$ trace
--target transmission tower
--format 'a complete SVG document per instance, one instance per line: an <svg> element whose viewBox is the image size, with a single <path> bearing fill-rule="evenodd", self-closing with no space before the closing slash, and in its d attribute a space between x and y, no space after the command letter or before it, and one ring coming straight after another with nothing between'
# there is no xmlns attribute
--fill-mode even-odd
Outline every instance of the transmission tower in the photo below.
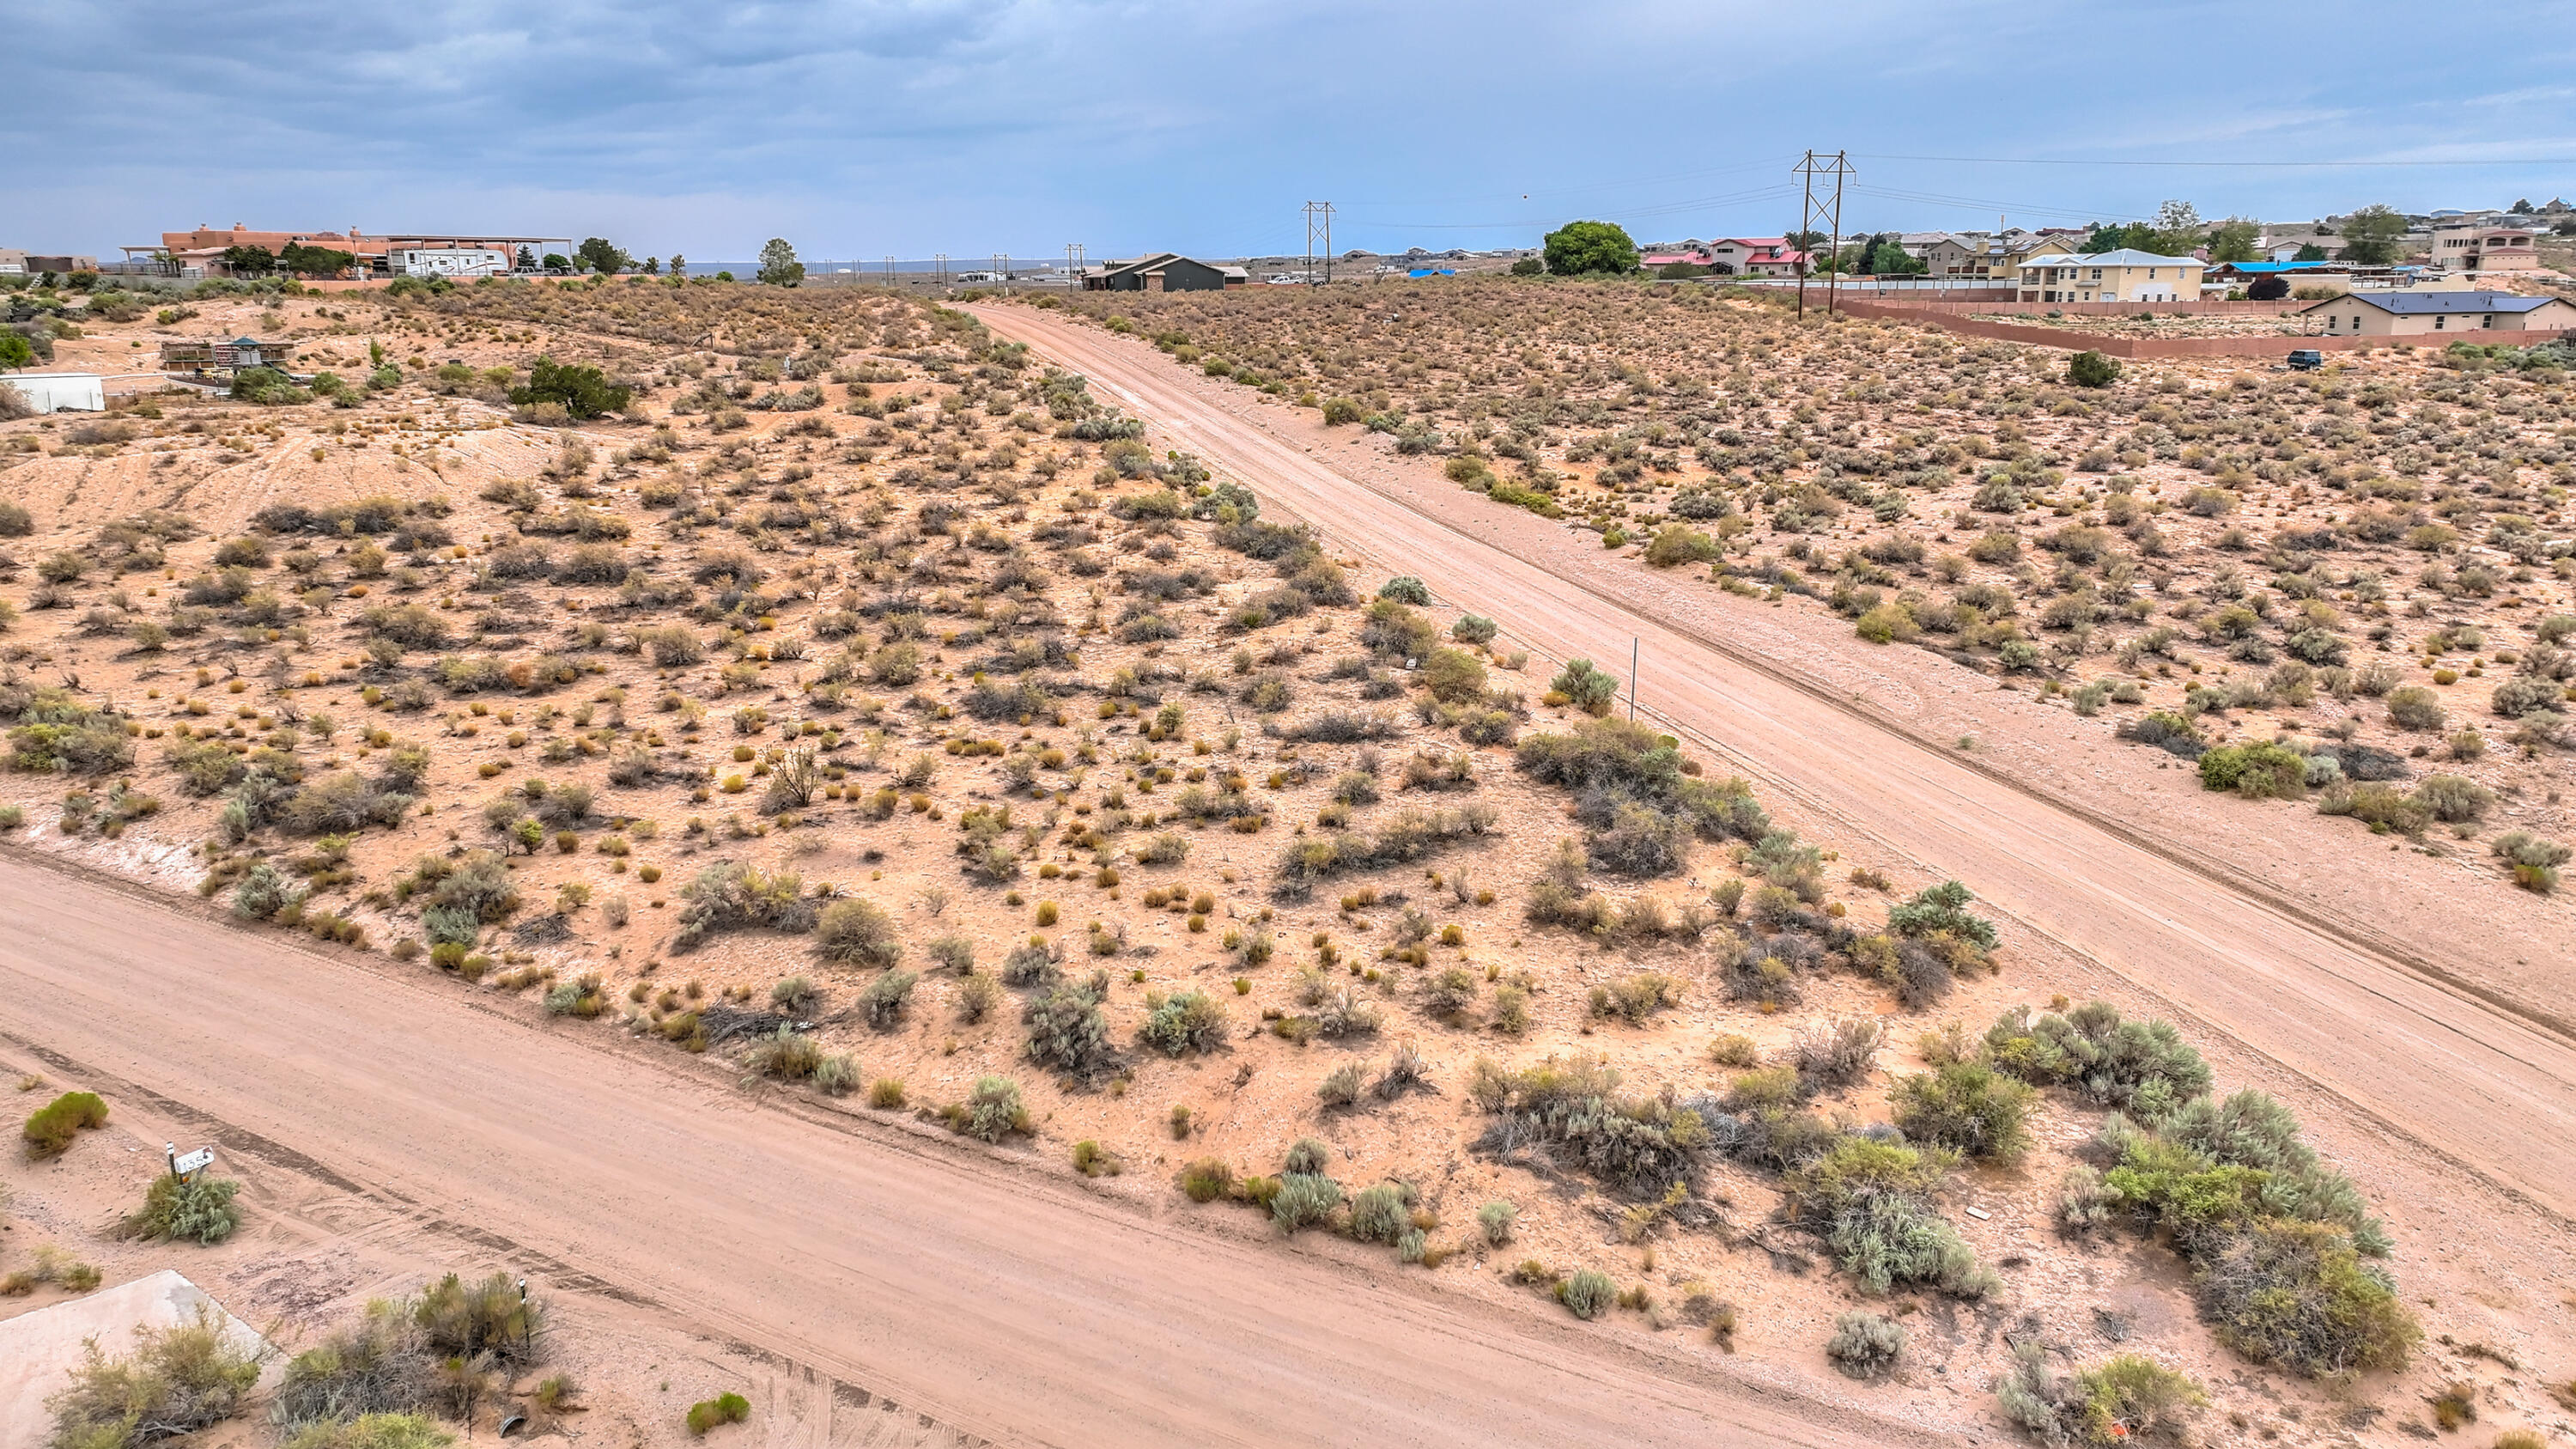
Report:
<svg viewBox="0 0 2576 1449"><path fill-rule="evenodd" d="M1316 281L1315 265L1317 258L1319 237L1324 268L1323 281L1330 282L1332 275L1331 219L1335 209L1332 203L1310 201L1303 206L1307 228L1307 250L1306 281L1311 287Z"/></svg>
<svg viewBox="0 0 2576 1449"><path fill-rule="evenodd" d="M1084 275L1087 265L1084 244L1071 243L1066 245L1067 266L1074 287L1080 288L1085 285Z"/></svg>
<svg viewBox="0 0 2576 1449"><path fill-rule="evenodd" d="M1800 229L1801 237L1824 230L1830 238L1829 261L1838 259L1840 207L1845 180L1856 173L1843 151L1837 151L1828 159L1821 159L1811 148L1793 171L1802 177L1803 196ZM1798 314L1803 317L1808 265L1799 266ZM1837 268L1828 271L1828 312L1834 310ZM1830 177L1833 185L1829 198L1820 198L1816 191L1818 177ZM1812 261L1812 244L1797 249L1806 251ZM1820 221L1827 223L1822 229L1816 224Z"/></svg>
<svg viewBox="0 0 2576 1449"><path fill-rule="evenodd" d="M943 253L935 253L934 258L936 285L944 289L948 284L947 254Z"/></svg>

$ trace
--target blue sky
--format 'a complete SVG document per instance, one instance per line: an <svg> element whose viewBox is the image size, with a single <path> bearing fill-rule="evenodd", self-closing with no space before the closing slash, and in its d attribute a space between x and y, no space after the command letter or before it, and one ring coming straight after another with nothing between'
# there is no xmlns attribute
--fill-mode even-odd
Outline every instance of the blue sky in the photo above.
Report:
<svg viewBox="0 0 2576 1449"><path fill-rule="evenodd" d="M1250 7L1154 0L847 0L843 3L247 0L211 7L15 0L0 21L0 245L101 252L191 225L607 235L639 254L745 259L771 234L823 257L1053 255L1080 241L1093 259L1164 247L1219 255L1302 250L1301 202L1335 201L1337 247L1526 245L1559 220L1604 215L1645 240L1781 232L1797 215L1787 167L1805 147L1849 149L1858 168L1846 230L2040 224L2143 215L2173 196L2206 214L2302 219L2376 200L2416 210L2576 194L2576 0L2506 7L2343 4L1763 4L1307 3ZM2330 168L2174 162L2374 162Z"/></svg>

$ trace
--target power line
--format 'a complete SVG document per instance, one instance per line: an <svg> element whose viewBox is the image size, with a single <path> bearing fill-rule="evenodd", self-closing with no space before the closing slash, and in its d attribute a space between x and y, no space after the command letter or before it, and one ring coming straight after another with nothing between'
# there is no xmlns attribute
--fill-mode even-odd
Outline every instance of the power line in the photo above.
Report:
<svg viewBox="0 0 2576 1449"><path fill-rule="evenodd" d="M2576 157L2427 160L2316 160L2294 161L2236 160L2182 160L1941 156L1923 155L1874 155L1857 158L1869 160L2001 165L2166 167L2179 168L2320 168L2554 166L2576 165Z"/></svg>

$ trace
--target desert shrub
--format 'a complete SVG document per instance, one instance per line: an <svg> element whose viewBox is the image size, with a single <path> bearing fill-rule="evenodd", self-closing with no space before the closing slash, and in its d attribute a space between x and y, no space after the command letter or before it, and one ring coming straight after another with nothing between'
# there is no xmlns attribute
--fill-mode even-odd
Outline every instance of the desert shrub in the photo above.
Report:
<svg viewBox="0 0 2576 1449"><path fill-rule="evenodd" d="M1350 1200L1349 1231L1358 1241L1394 1243L1410 1226L1409 1205L1405 1189L1390 1181L1363 1189Z"/></svg>
<svg viewBox="0 0 2576 1449"><path fill-rule="evenodd" d="M2196 1286L2201 1308L2222 1341L2257 1362L2280 1363L2316 1377L2341 1377L2402 1367L2422 1333L2397 1298L2385 1271L2363 1262L2351 1236L2331 1224L2272 1219L2227 1237L2197 1259Z"/></svg>
<svg viewBox="0 0 2576 1449"><path fill-rule="evenodd" d="M1034 1060L1066 1076L1090 1080L1114 1070L1119 1060L1099 1005L1103 992L1092 984L1066 982L1032 998L1024 1010L1024 1022L1029 1028L1026 1052Z"/></svg>
<svg viewBox="0 0 2576 1449"><path fill-rule="evenodd" d="M813 1077L823 1059L823 1052L812 1036L782 1025L773 1033L758 1040L745 1056L744 1064L755 1076L784 1081L804 1080Z"/></svg>
<svg viewBox="0 0 2576 1449"><path fill-rule="evenodd" d="M889 971L861 991L858 1004L862 1015L871 1026L881 1030L889 1029L900 1022L918 978L918 973L907 971Z"/></svg>
<svg viewBox="0 0 2576 1449"><path fill-rule="evenodd" d="M142 1206L119 1225L123 1235L155 1241L185 1239L210 1247L230 1236L239 1227L239 1211L231 1205L240 1185L233 1180L202 1177L187 1181L166 1173L154 1178Z"/></svg>
<svg viewBox="0 0 2576 1449"><path fill-rule="evenodd" d="M1884 1315L1861 1309L1838 1314L1833 1335L1827 1340L1826 1353L1847 1376L1867 1380L1889 1371L1901 1356L1910 1338L1905 1328Z"/></svg>
<svg viewBox="0 0 2576 1449"><path fill-rule="evenodd" d="M2416 790L2416 798L2435 819L2447 823L2469 823L2479 820L2492 805L2495 797L2491 790L2463 776L2437 774L2427 778Z"/></svg>
<svg viewBox="0 0 2576 1449"><path fill-rule="evenodd" d="M599 976L587 973L573 981L560 983L549 989L542 1000L543 1009L550 1015L596 1018L607 1009L608 1002Z"/></svg>
<svg viewBox="0 0 2576 1449"><path fill-rule="evenodd" d="M1343 1189L1338 1181L1320 1172L1287 1171L1281 1174L1269 1199L1268 1206L1273 1220L1283 1233L1293 1234L1302 1228L1324 1223L1343 1202Z"/></svg>
<svg viewBox="0 0 2576 1449"><path fill-rule="evenodd" d="M1683 983L1661 973L1642 972L1623 977L1617 982L1591 987L1588 1003L1591 1015L1598 1017L1616 1016L1633 1024L1646 1020L1658 1011L1679 1004Z"/></svg>
<svg viewBox="0 0 2576 1449"><path fill-rule="evenodd" d="M54 1423L52 1443L58 1449L135 1449L160 1439L196 1432L234 1416L244 1405L261 1372L257 1359L234 1345L212 1308L201 1308L192 1320L159 1328L137 1327L132 1357L111 1360L92 1339L85 1345L84 1361L70 1372L70 1383L45 1401Z"/></svg>
<svg viewBox="0 0 2576 1449"><path fill-rule="evenodd" d="M104 1126L109 1116L109 1109L98 1095L88 1092L67 1092L30 1114L22 1126L22 1137L29 1157L40 1160L55 1157L67 1151L81 1130L92 1130Z"/></svg>
<svg viewBox="0 0 2576 1449"><path fill-rule="evenodd" d="M2491 844L2492 853L2505 862L2517 884L2536 893L2546 894L2554 890L2559 882L2558 867L2565 865L2574 853L2567 847L2517 831L2500 836Z"/></svg>
<svg viewBox="0 0 2576 1449"><path fill-rule="evenodd" d="M2555 710L2565 697L2563 688L2553 680L2530 674L2520 674L2496 687L2491 696L2491 708L2497 716L2519 719L2545 710Z"/></svg>
<svg viewBox="0 0 2576 1449"><path fill-rule="evenodd" d="M2106 388L2116 381L2122 369L2120 361L2095 350L2088 350L2074 354L2068 361L2067 379L2077 386L2093 389Z"/></svg>
<svg viewBox="0 0 2576 1449"><path fill-rule="evenodd" d="M711 935L721 931L762 928L797 934L814 928L817 923L817 905L804 895L802 877L789 872L764 872L744 862L725 862L707 867L680 892L683 904L671 949L676 953L693 950Z"/></svg>
<svg viewBox="0 0 2576 1449"><path fill-rule="evenodd" d="M1560 1282L1556 1288L1556 1296L1577 1318L1588 1320L1595 1318L1612 1306L1619 1295L1615 1282L1605 1274L1589 1269L1579 1271Z"/></svg>
<svg viewBox="0 0 2576 1449"><path fill-rule="evenodd" d="M749 1415L749 1403L740 1393L727 1391L711 1399L694 1403L686 1413L685 1424L692 1436L703 1437L707 1432L722 1425L745 1422Z"/></svg>
<svg viewBox="0 0 2576 1449"><path fill-rule="evenodd" d="M945 1114L952 1130L988 1143L998 1143L1011 1133L1028 1133L1030 1124L1017 1083L997 1075L978 1076L965 1102L951 1106Z"/></svg>
<svg viewBox="0 0 2576 1449"><path fill-rule="evenodd" d="M1787 1055L1807 1093L1838 1090L1862 1080L1873 1069L1875 1054L1885 1040L1885 1026L1876 1020L1849 1018L1814 1024L1793 1038Z"/></svg>
<svg viewBox="0 0 2576 1449"><path fill-rule="evenodd" d="M2052 1013L2032 1019L2026 1006L2006 1012L1985 1035L1985 1051L1996 1068L2035 1085L2065 1084L2076 1087L2097 1102L2125 1106L2142 1096L2165 1111L2207 1091L2211 1078L2208 1065L2169 1022L2124 1020L2116 1007L2100 1001L2087 1003L2062 1016Z"/></svg>
<svg viewBox="0 0 2576 1449"><path fill-rule="evenodd" d="M901 946L892 916L870 901L853 898L833 902L822 910L815 924L815 952L827 961L845 965L892 967L901 957Z"/></svg>
<svg viewBox="0 0 2576 1449"><path fill-rule="evenodd" d="M1191 1162L1184 1167L1180 1176L1180 1184L1184 1193L1194 1202L1205 1203L1230 1194L1235 1186L1235 1174L1229 1164L1218 1158L1204 1157Z"/></svg>
<svg viewBox="0 0 2576 1449"><path fill-rule="evenodd" d="M2209 749L2198 758L2198 771L2204 789L2233 790L2248 800L2294 798L2304 794L2307 758L2283 745L2270 742L2258 743Z"/></svg>
<svg viewBox="0 0 2576 1449"><path fill-rule="evenodd" d="M296 1355L286 1366L272 1408L272 1416L284 1424L342 1424L368 1416L410 1414L430 1407L439 1390L436 1364L409 1302L381 1299L370 1302L358 1323L328 1333L315 1346Z"/></svg>
<svg viewBox="0 0 2576 1449"><path fill-rule="evenodd" d="M2015 1346L2015 1366L1995 1383L1999 1404L2008 1419L2048 1445L2117 1445L2178 1436L2190 1411L2209 1402L2198 1383L2139 1354L2120 1354L2069 1376L2056 1375L2049 1367L2047 1350L2033 1341Z"/></svg>
<svg viewBox="0 0 2576 1449"><path fill-rule="evenodd" d="M569 418L590 419L627 408L633 393L629 387L611 382L599 368L584 364L557 364L548 356L539 356L531 366L528 383L510 390L508 399L517 407L527 408L549 403L559 405Z"/></svg>
<svg viewBox="0 0 2576 1449"><path fill-rule="evenodd" d="M1317 1096L1326 1108L1348 1107L1357 1101L1362 1088L1363 1076L1361 1066L1358 1062L1347 1062L1331 1070L1318 1085Z"/></svg>
<svg viewBox="0 0 2576 1449"><path fill-rule="evenodd" d="M1708 533L1679 524L1671 524L1659 529L1643 551L1643 559L1651 566L1662 568L1688 563L1701 563L1713 561L1722 555L1722 547Z"/></svg>
<svg viewBox="0 0 2576 1449"><path fill-rule="evenodd" d="M1823 1237L1839 1263L1867 1291L1882 1295L1899 1283L1928 1283L1953 1296L1976 1299L1996 1289L1998 1282L1930 1203L1953 1159L1947 1152L1847 1135L1791 1172L1789 1183L1800 1219Z"/></svg>
<svg viewBox="0 0 2576 1449"><path fill-rule="evenodd" d="M1945 1063L1931 1072L1900 1078L1891 1094L1896 1125L1912 1140L1950 1149L1971 1157L2007 1162L2017 1159L2029 1144L2025 1123L2036 1093L2028 1084L1995 1070L1981 1060Z"/></svg>
<svg viewBox="0 0 2576 1449"><path fill-rule="evenodd" d="M1518 1214L1517 1206L1508 1200L1497 1199L1483 1204L1477 1211L1477 1221L1480 1233L1489 1246L1501 1246L1509 1242Z"/></svg>
<svg viewBox="0 0 2576 1449"><path fill-rule="evenodd" d="M2418 732L2432 732L2440 730L2447 720L2447 714L2431 690L2422 686L2407 686L2390 691L2383 700L2391 722L2402 729Z"/></svg>
<svg viewBox="0 0 2576 1449"><path fill-rule="evenodd" d="M1547 1144L1560 1165L1579 1167L1630 1192L1661 1192L1693 1175L1710 1143L1709 1124L1700 1106L1618 1096L1620 1074L1599 1059L1578 1057L1563 1062L1552 1056L1539 1065L1512 1073L1480 1063L1474 1096L1493 1117L1478 1142L1478 1150L1501 1155L1526 1142Z"/></svg>
<svg viewBox="0 0 2576 1449"><path fill-rule="evenodd" d="M432 1418L416 1413L378 1412L344 1420L330 1419L309 1423L284 1439L280 1449L443 1449L454 1442L454 1436L440 1429Z"/></svg>
<svg viewBox="0 0 2576 1449"><path fill-rule="evenodd" d="M1140 1033L1145 1044L1173 1057L1212 1050L1223 1041L1228 1018L1224 1006L1215 998L1201 991L1190 991L1166 999L1148 998L1148 1015Z"/></svg>
<svg viewBox="0 0 2576 1449"><path fill-rule="evenodd" d="M1396 576L1388 580L1378 592L1378 597L1416 606L1427 607L1432 603L1430 592L1420 579L1409 576Z"/></svg>
<svg viewBox="0 0 2576 1449"><path fill-rule="evenodd" d="M1598 668L1587 659L1578 658L1570 661L1550 680L1550 693L1562 696L1577 707L1597 716L1606 714L1622 687L1616 677Z"/></svg>

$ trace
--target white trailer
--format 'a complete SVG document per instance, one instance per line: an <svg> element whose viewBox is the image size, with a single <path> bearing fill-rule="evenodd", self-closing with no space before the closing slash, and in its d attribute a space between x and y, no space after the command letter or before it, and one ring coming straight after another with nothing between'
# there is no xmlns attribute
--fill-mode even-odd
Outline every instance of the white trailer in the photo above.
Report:
<svg viewBox="0 0 2576 1449"><path fill-rule="evenodd" d="M25 397L37 413L69 411L103 411L105 407L104 376L92 373L57 372L53 373L0 373L0 385L9 386Z"/></svg>

